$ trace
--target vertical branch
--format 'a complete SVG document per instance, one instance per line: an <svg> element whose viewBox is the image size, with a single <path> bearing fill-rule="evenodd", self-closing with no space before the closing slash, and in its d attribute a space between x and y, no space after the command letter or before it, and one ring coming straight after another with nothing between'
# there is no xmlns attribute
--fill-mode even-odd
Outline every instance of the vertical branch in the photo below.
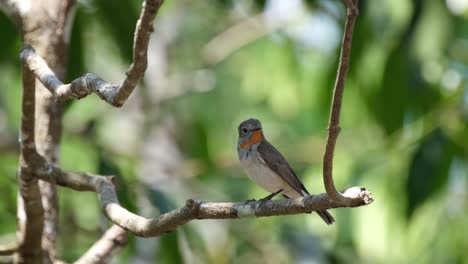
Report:
<svg viewBox="0 0 468 264"><path fill-rule="evenodd" d="M25 64L22 68L23 93L22 100L22 113L20 143L21 149L20 163L18 176L19 186L18 209L18 233L20 244L15 258L15 262L20 263L41 263L42 259L41 238L43 230L43 210L38 182L37 178L33 176L34 165L33 162L37 155L35 148L35 76Z"/></svg>
<svg viewBox="0 0 468 264"><path fill-rule="evenodd" d="M142 6L142 10L136 26L133 48L133 61L126 74L127 76L116 93L113 99L113 105L122 106L133 91L146 70L147 66L147 53L150 36L153 31L153 22L160 7L164 0L145 0Z"/></svg>
<svg viewBox="0 0 468 264"><path fill-rule="evenodd" d="M75 4L75 0L71 0L57 1L55 0L48 3L49 8L52 12L48 15L53 17L56 22L48 27L41 28L38 35L34 31L27 35L31 42L36 41L35 47L45 58L57 76L61 79L65 78L67 55L67 45L65 42L65 34L70 33L65 31L67 27L67 22ZM36 140L37 152L49 162L55 164L59 162L59 150L62 128L62 106L61 102L56 101L47 89L45 89L41 83L37 82L36 91ZM39 183L44 211L44 229L42 239L42 247L46 253L44 256L46 262L51 263L55 261L56 251L56 240L58 229L58 204L57 187L54 182L50 182L39 181ZM37 41L43 35L48 35L48 41ZM40 16L39 20L46 20L48 16Z"/></svg>
<svg viewBox="0 0 468 264"><path fill-rule="evenodd" d="M338 69L334 90L328 130L328 136L326 146L326 148L323 159L323 176L325 188L328 195L335 201L346 204L349 199L345 196L336 190L333 179L333 161L335 145L340 131L339 122L343 95L345 83L349 66L349 61L351 46L353 32L356 19L358 12L357 8L358 0L345 0L344 2L347 7L347 13L344 32Z"/></svg>
<svg viewBox="0 0 468 264"><path fill-rule="evenodd" d="M67 22L71 21L69 16L76 0L48 0L46 1L32 1L28 9L21 13L21 31L23 35L24 42L35 47L39 54L45 57L48 63L57 76L63 79L65 71L67 48L65 41ZM40 159L53 163L58 162L62 120L62 107L44 87L40 82L31 84L36 88L26 93L35 99L32 113L30 108L27 113L32 115L32 119L36 121L28 130L34 130L35 136L35 142L34 156L28 157L24 155L25 164L31 163ZM58 223L58 204L56 184L52 182L45 182L39 181L41 200L37 206L41 208L41 217L43 226L40 231L33 239L43 239L37 250L43 249L43 261L50 263L55 262L57 229ZM31 169L30 178L34 178L35 185L37 176ZM37 191L27 189L23 193L30 192L30 196ZM18 207L18 215L22 215L22 208ZM47 13L44 13L45 7L47 7Z"/></svg>

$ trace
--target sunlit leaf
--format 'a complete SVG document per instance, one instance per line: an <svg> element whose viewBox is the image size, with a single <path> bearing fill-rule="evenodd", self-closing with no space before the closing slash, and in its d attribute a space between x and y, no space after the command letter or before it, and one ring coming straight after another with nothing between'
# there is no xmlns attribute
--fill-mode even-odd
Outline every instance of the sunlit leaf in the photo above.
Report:
<svg viewBox="0 0 468 264"><path fill-rule="evenodd" d="M161 242L159 250L158 262L163 263L183 263L183 261L179 246L179 237L177 232L172 232L170 233L165 235L161 237Z"/></svg>
<svg viewBox="0 0 468 264"><path fill-rule="evenodd" d="M447 136L442 129L437 128L424 139L415 153L411 162L406 188L407 200L407 207L406 209L407 217L411 217L415 210L431 197L438 193L446 185L449 173L449 168L454 156L456 153L456 146Z"/></svg>

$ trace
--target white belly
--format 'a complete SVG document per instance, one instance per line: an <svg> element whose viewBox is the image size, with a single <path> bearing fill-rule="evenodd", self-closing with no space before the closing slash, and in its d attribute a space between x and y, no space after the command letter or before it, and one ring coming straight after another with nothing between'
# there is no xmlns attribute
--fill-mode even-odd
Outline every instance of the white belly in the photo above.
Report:
<svg viewBox="0 0 468 264"><path fill-rule="evenodd" d="M248 158L240 161L248 177L258 184L261 187L271 193L283 190L281 193L291 198L298 198L304 196L296 191L286 182L277 174L259 160L255 155L252 155Z"/></svg>

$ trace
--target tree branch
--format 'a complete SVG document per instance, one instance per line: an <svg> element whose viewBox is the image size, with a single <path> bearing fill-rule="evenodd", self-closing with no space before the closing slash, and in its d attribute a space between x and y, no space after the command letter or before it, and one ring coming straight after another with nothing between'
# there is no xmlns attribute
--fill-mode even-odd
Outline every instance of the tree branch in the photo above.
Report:
<svg viewBox="0 0 468 264"><path fill-rule="evenodd" d="M345 191L346 195L350 197L357 195L350 204L344 205L330 199L327 194L322 194L295 199L286 199L282 200L232 203L232 202L217 203L198 201L189 199L184 207L177 209L153 219L148 219L128 211L119 204L113 182L113 177L108 177L83 173L71 172L64 171L60 168L50 163L45 164L35 172L41 180L54 181L58 184L79 191L92 191L97 192L102 210L111 221L126 230L143 237L155 237L174 230L179 226L195 219L227 219L251 217L264 217L268 216L302 214L308 212L340 207L356 207L372 203L372 197L370 193L357 187Z"/></svg>
<svg viewBox="0 0 468 264"><path fill-rule="evenodd" d="M134 40L133 55L133 62L126 73L126 77L120 85L110 83L93 74L88 73L74 80L69 84L65 84L59 80L52 70L49 67L44 59L39 56L31 46L26 46L21 50L20 55L22 62L30 68L45 87L59 100L64 100L76 98L80 99L92 93L96 93L101 99L116 107L122 106L133 91L146 70L147 64L147 53L149 37L153 30L152 24L157 12L162 4L164 0L148 0L144 1L140 17L137 23Z"/></svg>
<svg viewBox="0 0 468 264"><path fill-rule="evenodd" d="M75 264L81 264L108 263L111 258L120 250L127 244L127 232L123 229L117 225L113 225L112 227L107 230L99 240L94 243L92 247L75 262Z"/></svg>
<svg viewBox="0 0 468 264"><path fill-rule="evenodd" d="M346 19L339 64L334 90L331 110L328 129L328 136L323 161L323 178L326 191L330 198L339 203L344 205L348 205L354 203L356 199L360 199L369 193L365 188L360 188L364 193L356 193L353 191L351 197L349 191L341 193L336 190L333 179L333 159L336 142L340 131L339 122L343 95L345 83L349 66L350 53L353 31L358 12L357 5L359 0L343 0L347 8L347 15ZM349 190L357 190L355 186Z"/></svg>
<svg viewBox="0 0 468 264"><path fill-rule="evenodd" d="M19 187L18 208L18 227L20 231L18 234L20 243L16 257L17 263L35 263L42 260L41 239L43 228L43 208L41 200L41 196L38 184L38 180L34 175L34 169L37 164L33 163L38 155L35 149L35 78L32 72L24 65L22 68L23 94L22 99L22 113L20 143L21 150L20 163L18 177Z"/></svg>
<svg viewBox="0 0 468 264"><path fill-rule="evenodd" d="M12 255L18 250L18 246L17 243L10 243L8 244L0 245L0 256L8 256ZM0 262L1 264L1 260Z"/></svg>

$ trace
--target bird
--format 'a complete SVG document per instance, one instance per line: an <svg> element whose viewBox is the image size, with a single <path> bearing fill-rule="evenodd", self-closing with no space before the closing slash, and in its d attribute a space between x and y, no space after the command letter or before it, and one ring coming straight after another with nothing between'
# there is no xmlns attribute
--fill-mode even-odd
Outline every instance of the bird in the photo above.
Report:
<svg viewBox="0 0 468 264"><path fill-rule="evenodd" d="M263 133L261 122L253 117L240 123L238 127L238 142L237 146L238 156L241 165L249 178L271 194L259 200L262 201L270 200L275 196L281 193L285 198L299 198L310 194L282 154L270 143L266 139ZM335 220L331 214L327 210L315 211L323 220L327 225L331 225Z"/></svg>

